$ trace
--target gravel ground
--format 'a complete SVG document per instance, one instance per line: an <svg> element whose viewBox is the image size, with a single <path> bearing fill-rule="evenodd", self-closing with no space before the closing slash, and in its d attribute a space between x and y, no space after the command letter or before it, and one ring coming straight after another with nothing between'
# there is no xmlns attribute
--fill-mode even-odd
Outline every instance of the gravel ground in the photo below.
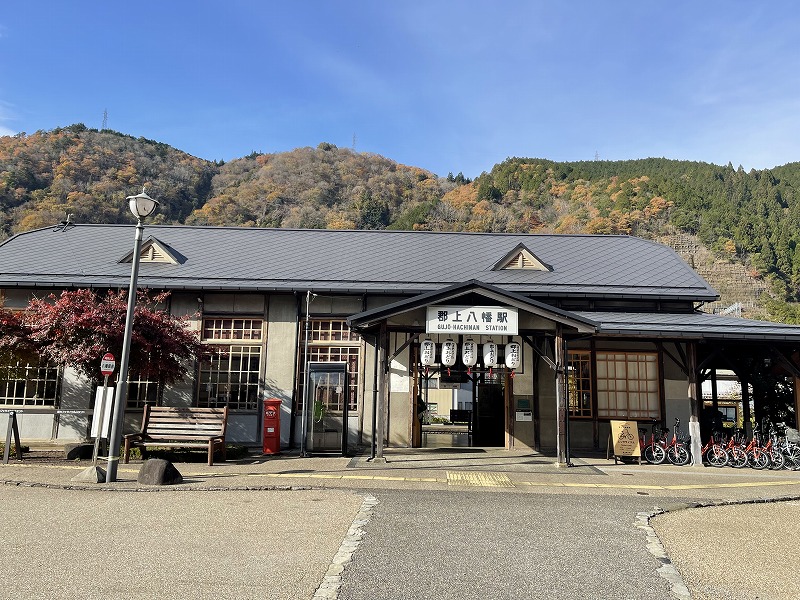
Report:
<svg viewBox="0 0 800 600"><path fill-rule="evenodd" d="M656 531L673 563L683 577L695 600L793 600L800 597L800 553L797 549L800 526L800 501L779 502L696 508L662 514L651 519L651 525ZM708 531L715 531L715 536L709 540Z"/></svg>

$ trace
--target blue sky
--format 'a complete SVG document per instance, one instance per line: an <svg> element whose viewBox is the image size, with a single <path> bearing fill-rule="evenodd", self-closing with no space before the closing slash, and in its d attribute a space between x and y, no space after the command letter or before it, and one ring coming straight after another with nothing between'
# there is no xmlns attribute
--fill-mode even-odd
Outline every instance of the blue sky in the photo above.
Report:
<svg viewBox="0 0 800 600"><path fill-rule="evenodd" d="M664 157L762 169L800 160L800 11L795 1L683 0L460 1L414 0L395 1L143 0L135 2L72 0L3 0L0 10L0 134L30 133L80 122L100 129L105 110L109 129L161 141L201 158L230 160L254 151L279 152L326 142L380 155L442 175L460 172L473 178L510 156L545 158L560 161Z"/></svg>

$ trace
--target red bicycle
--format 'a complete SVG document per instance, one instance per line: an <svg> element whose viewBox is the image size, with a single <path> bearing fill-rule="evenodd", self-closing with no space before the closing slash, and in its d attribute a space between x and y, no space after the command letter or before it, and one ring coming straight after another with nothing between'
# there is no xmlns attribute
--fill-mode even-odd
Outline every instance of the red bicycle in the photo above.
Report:
<svg viewBox="0 0 800 600"><path fill-rule="evenodd" d="M649 464L662 464L666 459L666 454L664 440L658 422L654 420L649 442L646 439L646 433L645 429L640 429L640 448L642 455ZM655 433L659 431L658 437Z"/></svg>
<svg viewBox="0 0 800 600"><path fill-rule="evenodd" d="M728 464L729 460L729 455L725 447L717 438L715 434L712 434L709 440L701 450L701 454L710 465L716 467L722 467Z"/></svg>
<svg viewBox="0 0 800 600"><path fill-rule="evenodd" d="M672 438L665 448L666 456L670 463L679 466L687 465L691 461L691 456L687 447L684 441L679 435L680 419L676 418Z"/></svg>

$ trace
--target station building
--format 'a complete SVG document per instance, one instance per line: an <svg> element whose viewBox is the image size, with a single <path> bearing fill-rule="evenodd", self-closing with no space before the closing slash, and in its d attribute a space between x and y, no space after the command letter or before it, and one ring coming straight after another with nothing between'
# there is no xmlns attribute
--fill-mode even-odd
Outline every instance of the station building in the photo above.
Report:
<svg viewBox="0 0 800 600"><path fill-rule="evenodd" d="M701 384L720 368L735 372L744 386L762 369L777 369L794 384L800 375L800 327L708 314L701 307L718 299L718 294L669 247L638 238L621 236L403 231L304 230L146 225L138 287L169 292L168 310L187 317L205 345L223 350L191 365L184 383L166 387L132 377L125 414L125 432L137 429L145 404L229 407L227 442L259 447L262 440L264 398L281 399L281 445L316 452L352 452L366 446L379 458L386 447L423 447L448 434L453 444L539 451L555 455L557 463L568 463L570 451L606 449L611 420L637 421L642 427L656 421L670 426L678 417L699 443L698 421L703 402ZM134 228L128 225L70 225L21 233L0 244L0 292L5 308L23 309L30 299L70 289L128 289ZM87 439L96 390L72 370L28 363L0 372L0 409L18 409L22 439L70 441Z"/></svg>

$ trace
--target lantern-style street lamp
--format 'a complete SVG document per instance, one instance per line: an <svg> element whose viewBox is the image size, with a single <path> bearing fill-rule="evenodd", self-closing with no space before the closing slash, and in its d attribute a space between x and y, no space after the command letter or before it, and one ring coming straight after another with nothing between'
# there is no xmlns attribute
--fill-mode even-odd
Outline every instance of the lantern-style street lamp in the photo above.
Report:
<svg viewBox="0 0 800 600"><path fill-rule="evenodd" d="M135 231L135 240L129 289L125 328L120 366L120 372L113 409L106 476L106 483L116 481L124 417L124 410L127 402L128 384L128 370L132 332L136 299L137 283L143 233L143 227L142 220L148 217L154 213L159 203L147 195L143 186L142 193L127 198L130 210L137 219L137 223Z"/></svg>
<svg viewBox="0 0 800 600"><path fill-rule="evenodd" d="M508 342L505 347L505 365L511 370L519 368L521 362L520 358L521 346L518 342Z"/></svg>
<svg viewBox="0 0 800 600"><path fill-rule="evenodd" d="M468 369L468 373L471 373L471 369L477 362L477 345L475 341L470 338L463 342L462 347L462 362Z"/></svg>
<svg viewBox="0 0 800 600"><path fill-rule="evenodd" d="M436 350L435 343L429 339L421 341L420 348L420 361L423 366L429 366L434 364Z"/></svg>

